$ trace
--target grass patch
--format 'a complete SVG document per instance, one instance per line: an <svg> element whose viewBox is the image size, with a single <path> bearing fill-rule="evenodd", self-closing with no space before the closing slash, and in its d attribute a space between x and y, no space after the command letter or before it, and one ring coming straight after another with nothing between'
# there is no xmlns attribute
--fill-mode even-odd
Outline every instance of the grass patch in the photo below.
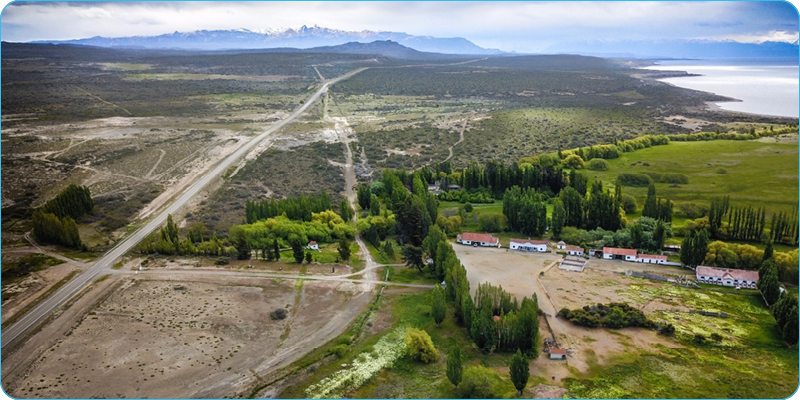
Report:
<svg viewBox="0 0 800 400"><path fill-rule="evenodd" d="M22 257L15 260L2 263L2 279L8 279L25 276L31 272L46 269L46 267L58 265L65 262L47 255L38 253L34 253Z"/></svg>

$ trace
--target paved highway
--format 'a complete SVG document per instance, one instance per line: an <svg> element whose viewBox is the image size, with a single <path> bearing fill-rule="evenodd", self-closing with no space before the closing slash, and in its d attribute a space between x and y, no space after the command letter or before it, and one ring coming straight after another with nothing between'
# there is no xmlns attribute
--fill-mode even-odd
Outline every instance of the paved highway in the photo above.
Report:
<svg viewBox="0 0 800 400"><path fill-rule="evenodd" d="M176 200L148 223L120 242L93 265L77 277L69 282L11 326L0 334L3 349L62 305L72 296L85 287L104 271L108 271L115 261L164 223L169 215L176 212L213 180L221 175L248 153L260 142L302 114L326 92L329 86L354 75L366 69L361 68L327 81L300 107L287 117L244 144L232 154L223 160L213 169L201 177Z"/></svg>

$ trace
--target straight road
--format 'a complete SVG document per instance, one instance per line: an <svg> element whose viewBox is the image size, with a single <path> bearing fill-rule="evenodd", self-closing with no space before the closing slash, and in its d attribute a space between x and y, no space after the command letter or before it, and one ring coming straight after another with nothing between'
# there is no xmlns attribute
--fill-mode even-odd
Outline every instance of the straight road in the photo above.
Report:
<svg viewBox="0 0 800 400"><path fill-rule="evenodd" d="M368 68L360 68L338 77L324 82L320 88L300 107L293 112L290 116L274 125L244 144L240 148L223 160L212 170L201 177L176 200L148 223L120 242L93 265L80 275L68 283L7 329L3 330L0 336L3 348L26 332L61 306L72 296L88 285L101 273L110 269L114 262L163 224L169 215L176 212L213 180L221 175L248 153L260 142L302 114L326 92L330 85L351 77Z"/></svg>

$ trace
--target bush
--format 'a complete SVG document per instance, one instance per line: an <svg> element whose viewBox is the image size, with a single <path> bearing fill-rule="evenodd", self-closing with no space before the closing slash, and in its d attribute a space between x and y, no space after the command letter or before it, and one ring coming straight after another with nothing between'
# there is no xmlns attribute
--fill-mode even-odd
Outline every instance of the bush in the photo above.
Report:
<svg viewBox="0 0 800 400"><path fill-rule="evenodd" d="M272 320L282 320L286 318L287 316L287 310L283 308L279 308L269 313Z"/></svg>
<svg viewBox="0 0 800 400"><path fill-rule="evenodd" d="M412 359L426 363L435 362L438 358L438 353L430 337L426 331L414 328L407 328L405 340L407 353Z"/></svg>
<svg viewBox="0 0 800 400"><path fill-rule="evenodd" d="M338 358L342 358L345 356L347 349L347 345L340 344L335 346L330 349L329 353L331 354L335 354Z"/></svg>
<svg viewBox="0 0 800 400"><path fill-rule="evenodd" d="M607 161L603 159L597 158L593 158L595 159L591 159L588 163L588 168L589 170L600 171L605 171L609 169L609 166Z"/></svg>
<svg viewBox="0 0 800 400"><path fill-rule="evenodd" d="M573 154L566 157L563 161L564 166L568 168L575 169L583 169L584 165L584 160L578 155Z"/></svg>
<svg viewBox="0 0 800 400"><path fill-rule="evenodd" d="M627 173L623 173L618 175L618 179L620 183L625 186L646 187L650 185L653 181L651 177L645 174Z"/></svg>
<svg viewBox="0 0 800 400"><path fill-rule="evenodd" d="M622 199L622 206L626 214L632 214L636 212L637 206L636 199L631 195L627 194L623 194Z"/></svg>
<svg viewBox="0 0 800 400"><path fill-rule="evenodd" d="M700 218L706 216L709 210L708 206L703 204L689 203L681 203L676 206L687 218L691 219L695 219Z"/></svg>
<svg viewBox="0 0 800 400"><path fill-rule="evenodd" d="M485 213L480 215L478 219L479 225L480 230L484 232L497 232L502 231L506 222L506 219L504 215L500 213Z"/></svg>
<svg viewBox="0 0 800 400"><path fill-rule="evenodd" d="M462 381L459 387L463 398L480 398L484 399L501 398L500 387L499 383L501 378L493 371L483 366L478 365L466 368L463 373Z"/></svg>
<svg viewBox="0 0 800 400"><path fill-rule="evenodd" d="M688 184L689 182L688 176L682 174L672 173L664 174L649 172L645 174L647 175L655 182L661 183L684 184Z"/></svg>
<svg viewBox="0 0 800 400"><path fill-rule="evenodd" d="M215 260L215 265L226 265L229 263L230 259L226 257L222 257Z"/></svg>
<svg viewBox="0 0 800 400"><path fill-rule="evenodd" d="M594 327L603 326L616 329L627 327L641 327L651 329L656 329L657 325L646 317L642 311L623 303L608 303L607 305L603 304L599 304L592 306L585 306L581 309L571 310L564 308L558 312L558 316L565 318L575 324L588 327Z"/></svg>

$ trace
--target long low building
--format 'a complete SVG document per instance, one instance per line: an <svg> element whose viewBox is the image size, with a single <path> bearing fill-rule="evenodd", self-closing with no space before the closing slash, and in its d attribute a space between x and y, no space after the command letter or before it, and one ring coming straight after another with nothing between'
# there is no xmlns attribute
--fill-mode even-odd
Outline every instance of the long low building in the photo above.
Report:
<svg viewBox="0 0 800 400"><path fill-rule="evenodd" d="M640 263L659 264L664 264L668 260L667 256L661 255L656 255L638 253L636 261Z"/></svg>
<svg viewBox="0 0 800 400"><path fill-rule="evenodd" d="M457 235L457 243L465 245L488 247L500 247L499 240L498 238L494 237L490 234L470 233L465 233Z"/></svg>
<svg viewBox="0 0 800 400"><path fill-rule="evenodd" d="M548 242L541 240L519 239L510 239L509 248L515 250L519 250L535 252L547 252L547 246Z"/></svg>
<svg viewBox="0 0 800 400"><path fill-rule="evenodd" d="M611 260L615 259L629 261L636 261L637 255L637 251L634 249L630 249L607 247L603 247L603 258Z"/></svg>
<svg viewBox="0 0 800 400"><path fill-rule="evenodd" d="M743 270L735 269L727 269L703 266L696 267L696 278L699 283L705 283L733 287L756 288L756 284L759 278L758 271Z"/></svg>

